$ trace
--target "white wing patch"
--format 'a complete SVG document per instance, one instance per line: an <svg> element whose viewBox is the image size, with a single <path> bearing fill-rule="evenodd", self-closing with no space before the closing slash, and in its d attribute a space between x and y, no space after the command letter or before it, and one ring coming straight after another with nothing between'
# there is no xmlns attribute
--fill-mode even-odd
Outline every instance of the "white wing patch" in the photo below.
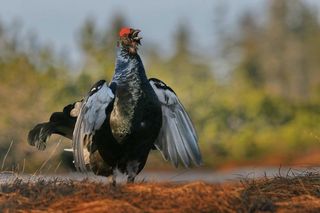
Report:
<svg viewBox="0 0 320 213"><path fill-rule="evenodd" d="M70 112L70 116L73 117L77 117L79 115L82 104L82 101L79 101L75 103L74 107Z"/></svg>
<svg viewBox="0 0 320 213"><path fill-rule="evenodd" d="M105 111L108 106L113 99L114 95L111 90L104 81L95 87L93 87L89 94L82 103L75 126L73 134L73 145L74 161L75 167L79 170L83 172L87 172L87 165L89 164L90 150L87 148L90 148L92 143L92 138L95 133L102 125L106 119L106 115Z"/></svg>
<svg viewBox="0 0 320 213"><path fill-rule="evenodd" d="M191 162L198 166L202 163L200 151L198 145L198 140L196 132L190 119L182 104L180 102L173 90L160 80L156 79L150 79L149 81L162 105L162 126L158 137L155 143L156 148L160 151L165 159L170 161L177 167L179 163L179 159L185 167L191 166Z"/></svg>

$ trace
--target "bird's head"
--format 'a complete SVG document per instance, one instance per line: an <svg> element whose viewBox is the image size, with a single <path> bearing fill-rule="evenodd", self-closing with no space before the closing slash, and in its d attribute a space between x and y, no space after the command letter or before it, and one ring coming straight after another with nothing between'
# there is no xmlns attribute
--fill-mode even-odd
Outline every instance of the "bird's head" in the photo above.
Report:
<svg viewBox="0 0 320 213"><path fill-rule="evenodd" d="M143 38L138 35L140 31L141 30L129 28L128 27L124 27L120 30L119 35L119 43L122 48L124 48L124 50L128 51L128 53L132 54L136 54L138 49L138 45L142 45L141 44L140 40Z"/></svg>

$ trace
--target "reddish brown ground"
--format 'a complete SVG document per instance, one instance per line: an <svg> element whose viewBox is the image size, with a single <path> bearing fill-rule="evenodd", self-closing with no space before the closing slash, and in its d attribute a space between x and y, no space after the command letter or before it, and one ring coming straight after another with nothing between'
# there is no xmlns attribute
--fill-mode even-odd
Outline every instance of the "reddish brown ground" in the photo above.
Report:
<svg viewBox="0 0 320 213"><path fill-rule="evenodd" d="M13 183L2 185L0 192L0 212L23 212L32 210L32 212L112 212L122 213L133 212L161 212L165 213L170 212L320 212L320 176L316 174L306 174L302 176L290 177L276 177L271 179L249 180L245 180L233 183L215 184L209 184L201 182L194 182L181 184L173 183L144 183L125 185L114 187L100 183L94 183L86 181L79 182L75 181L39 181L35 183L25 183L18 179Z"/></svg>

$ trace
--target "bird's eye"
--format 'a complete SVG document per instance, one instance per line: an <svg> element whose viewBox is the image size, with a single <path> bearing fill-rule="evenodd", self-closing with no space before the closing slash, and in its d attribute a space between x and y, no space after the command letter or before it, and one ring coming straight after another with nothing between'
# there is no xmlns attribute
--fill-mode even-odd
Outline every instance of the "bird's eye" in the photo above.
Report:
<svg viewBox="0 0 320 213"><path fill-rule="evenodd" d="M101 86L98 86L97 90L98 88L98 90L101 89Z"/></svg>

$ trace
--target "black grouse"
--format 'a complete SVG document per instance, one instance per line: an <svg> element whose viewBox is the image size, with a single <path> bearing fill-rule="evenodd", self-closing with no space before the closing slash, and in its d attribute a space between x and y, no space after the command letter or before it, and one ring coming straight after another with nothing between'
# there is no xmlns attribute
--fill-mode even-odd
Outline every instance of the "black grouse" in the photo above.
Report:
<svg viewBox="0 0 320 213"><path fill-rule="evenodd" d="M192 164L201 165L201 156L194 127L187 113L173 90L163 82L154 78L148 79L141 59L137 52L140 43L139 30L128 28L122 28L119 34L119 38L114 76L110 84L103 80L98 81L83 100L76 102L65 107L62 112L54 112L51 116L49 122L38 124L29 132L28 139L29 144L35 146L41 150L45 149L47 141L51 134L58 134L73 140L74 165L81 172L92 171L96 174L111 177L115 185L116 169L128 176L128 182L132 182L145 165L150 149L158 149L166 160L170 160L177 168L180 161L186 168Z"/></svg>

